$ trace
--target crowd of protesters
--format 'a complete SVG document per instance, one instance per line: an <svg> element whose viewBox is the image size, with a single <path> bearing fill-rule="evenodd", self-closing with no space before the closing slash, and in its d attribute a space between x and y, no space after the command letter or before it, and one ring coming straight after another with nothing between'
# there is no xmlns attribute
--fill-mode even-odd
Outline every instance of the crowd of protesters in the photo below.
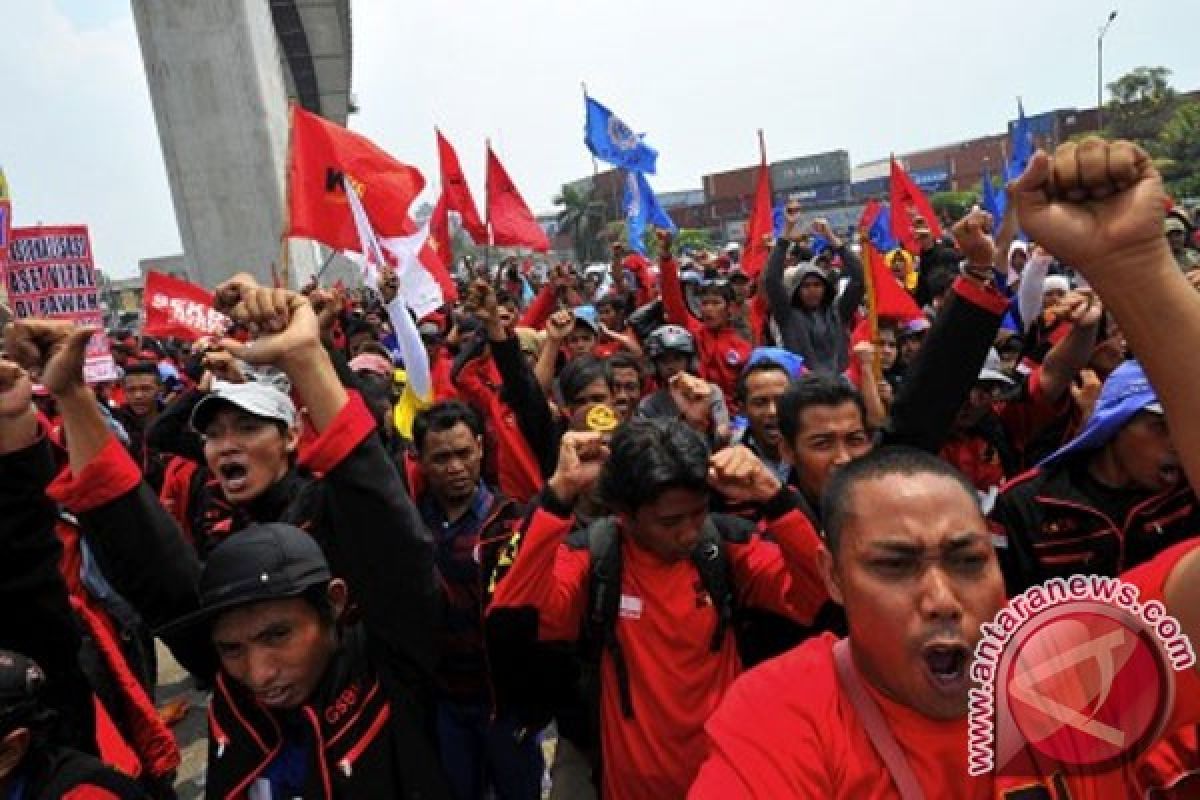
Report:
<svg viewBox="0 0 1200 800"><path fill-rule="evenodd" d="M885 254L893 278L924 312L917 318L867 320L871 288L859 243L790 207L760 276L744 270L737 247L681 254L663 231L653 261L614 245L608 273L583 275L568 263L530 272L516 260L463 267L460 301L418 319L391 269L369 290L264 288L242 274L217 287L213 304L234 320L228 336L191 342L114 337L120 381L91 387L82 380L89 330L49 320L20 320L6 328L0 383L0 594L9 601L0 629L0 793L6 798L170 798L181 755L157 690L156 637L208 695L207 796L215 798L379 798L1198 797L1200 690L1194 668L1178 674L1158 738L1097 770L1050 758L1030 745L989 775L968 775L967 699L979 629L1013 596L1056 576L1122 576L1200 637L1200 508L1190 482L1200 480L1200 400L1192 358L1200 341L1200 264L1188 215L1171 207L1149 158L1132 144L1091 139L1037 155L1010 190L1005 220L972 209L941 242L917 219L915 249Z"/></svg>

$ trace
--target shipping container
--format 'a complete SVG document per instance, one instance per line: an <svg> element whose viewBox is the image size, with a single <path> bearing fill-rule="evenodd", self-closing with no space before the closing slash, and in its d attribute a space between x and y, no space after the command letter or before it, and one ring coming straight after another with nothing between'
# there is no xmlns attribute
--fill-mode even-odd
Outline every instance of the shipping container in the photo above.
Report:
<svg viewBox="0 0 1200 800"><path fill-rule="evenodd" d="M679 207L702 205L706 200L703 188L694 190L683 190L664 192L658 192L656 196L660 205L665 209L673 209Z"/></svg>
<svg viewBox="0 0 1200 800"><path fill-rule="evenodd" d="M839 184L848 184L850 180L850 166L848 153L844 149L821 154L790 159L771 164L770 171L773 189L777 191L807 188L822 185Z"/></svg>
<svg viewBox="0 0 1200 800"><path fill-rule="evenodd" d="M854 167L851 172L851 180L852 184L857 184L881 178L887 179L890 174L890 159L880 159L878 160L864 163Z"/></svg>
<svg viewBox="0 0 1200 800"><path fill-rule="evenodd" d="M752 166L706 175L702 179L706 200L713 201L735 199L753 195L756 185L758 170L758 166Z"/></svg>
<svg viewBox="0 0 1200 800"><path fill-rule="evenodd" d="M851 196L855 201L884 197L889 193L890 185L890 176L886 174L882 176L856 182L851 185Z"/></svg>
<svg viewBox="0 0 1200 800"><path fill-rule="evenodd" d="M751 204L749 196L732 198L712 200L707 205L710 222L716 222L744 216L748 213Z"/></svg>
<svg viewBox="0 0 1200 800"><path fill-rule="evenodd" d="M839 205L849 201L849 185L845 183L836 184L815 186L801 189L790 189L775 192L774 199L776 204L786 203L790 200L796 200L804 207L815 207Z"/></svg>
<svg viewBox="0 0 1200 800"><path fill-rule="evenodd" d="M678 228L705 228L712 224L712 221L707 204L699 204L688 206L682 206L671 208L668 213Z"/></svg>
<svg viewBox="0 0 1200 800"><path fill-rule="evenodd" d="M922 169L914 169L909 172L911 178L923 192L928 193L944 191L950 187L950 170L948 164Z"/></svg>

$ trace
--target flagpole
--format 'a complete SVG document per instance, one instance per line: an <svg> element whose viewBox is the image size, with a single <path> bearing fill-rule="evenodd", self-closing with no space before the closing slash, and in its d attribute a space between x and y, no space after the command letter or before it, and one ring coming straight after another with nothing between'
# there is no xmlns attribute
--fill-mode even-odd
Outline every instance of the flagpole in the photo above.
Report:
<svg viewBox="0 0 1200 800"><path fill-rule="evenodd" d="M487 151L485 159L487 168L487 175L488 179L485 184L485 191L486 219L485 224L487 231L487 241L485 247L485 256L483 268L483 276L486 280L490 274L490 251L494 239L491 220L491 198L490 161L492 154L490 143L490 138L485 138L485 146Z"/></svg>
<svg viewBox="0 0 1200 800"><path fill-rule="evenodd" d="M867 230L860 229L860 236L862 243L863 267L862 269L867 303L867 316L870 339L873 345L877 346L879 339L879 326L876 290L874 279L872 264L873 253L874 249ZM877 355L873 360L874 378L877 382L883 378L881 361Z"/></svg>
<svg viewBox="0 0 1200 800"><path fill-rule="evenodd" d="M282 214L281 249L280 259L283 266L282 277L283 288L290 288L288 277L287 242L288 238L287 234L290 227L290 210L292 190L291 179L294 154L294 122L295 100L289 100L288 148L286 161L284 206Z"/></svg>

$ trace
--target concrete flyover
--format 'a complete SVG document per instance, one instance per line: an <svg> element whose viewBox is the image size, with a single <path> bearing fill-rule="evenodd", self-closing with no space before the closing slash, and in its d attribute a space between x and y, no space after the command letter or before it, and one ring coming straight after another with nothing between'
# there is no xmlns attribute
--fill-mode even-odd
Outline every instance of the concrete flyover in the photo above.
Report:
<svg viewBox="0 0 1200 800"><path fill-rule="evenodd" d="M249 271L268 284L278 276L293 286L303 283L317 266L318 253L307 241L291 242L284 272L280 239L284 218L289 97L310 110L342 124L354 110L351 88L351 33L350 0L133 0L132 5L187 267L187 278L210 287L235 271Z"/></svg>

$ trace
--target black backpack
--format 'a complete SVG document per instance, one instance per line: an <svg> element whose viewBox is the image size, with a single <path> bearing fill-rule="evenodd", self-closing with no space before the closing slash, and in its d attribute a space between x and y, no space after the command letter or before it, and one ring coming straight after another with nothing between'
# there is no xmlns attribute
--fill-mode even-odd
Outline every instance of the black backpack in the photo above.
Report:
<svg viewBox="0 0 1200 800"><path fill-rule="evenodd" d="M620 537L614 518L602 518L568 536L568 547L589 550L591 564L587 612L577 642L538 641L538 617L534 608L493 608L486 617L485 632L498 713L513 715L527 734L535 733L555 718L560 733L598 762L600 666L605 649L612 654L617 673L623 714L633 717L628 671L615 630L620 601L621 569ZM753 523L721 514L709 514L692 557L719 619L710 646L718 652L732 623L736 611L725 543L745 543L754 529Z"/></svg>
<svg viewBox="0 0 1200 800"><path fill-rule="evenodd" d="M622 564L619 532L614 517L605 517L594 522L586 529L578 532L567 541L575 547L587 546L591 564L587 616L582 627L579 645L582 695L596 715L594 730L598 730L600 666L604 651L608 651L613 661L623 716L631 719L634 715L629 685L629 675L616 631L621 592ZM690 557L717 614L717 623L710 645L711 653L720 651L735 614L735 600L726 547L727 541L745 544L754 528L753 524L735 517L709 514Z"/></svg>

